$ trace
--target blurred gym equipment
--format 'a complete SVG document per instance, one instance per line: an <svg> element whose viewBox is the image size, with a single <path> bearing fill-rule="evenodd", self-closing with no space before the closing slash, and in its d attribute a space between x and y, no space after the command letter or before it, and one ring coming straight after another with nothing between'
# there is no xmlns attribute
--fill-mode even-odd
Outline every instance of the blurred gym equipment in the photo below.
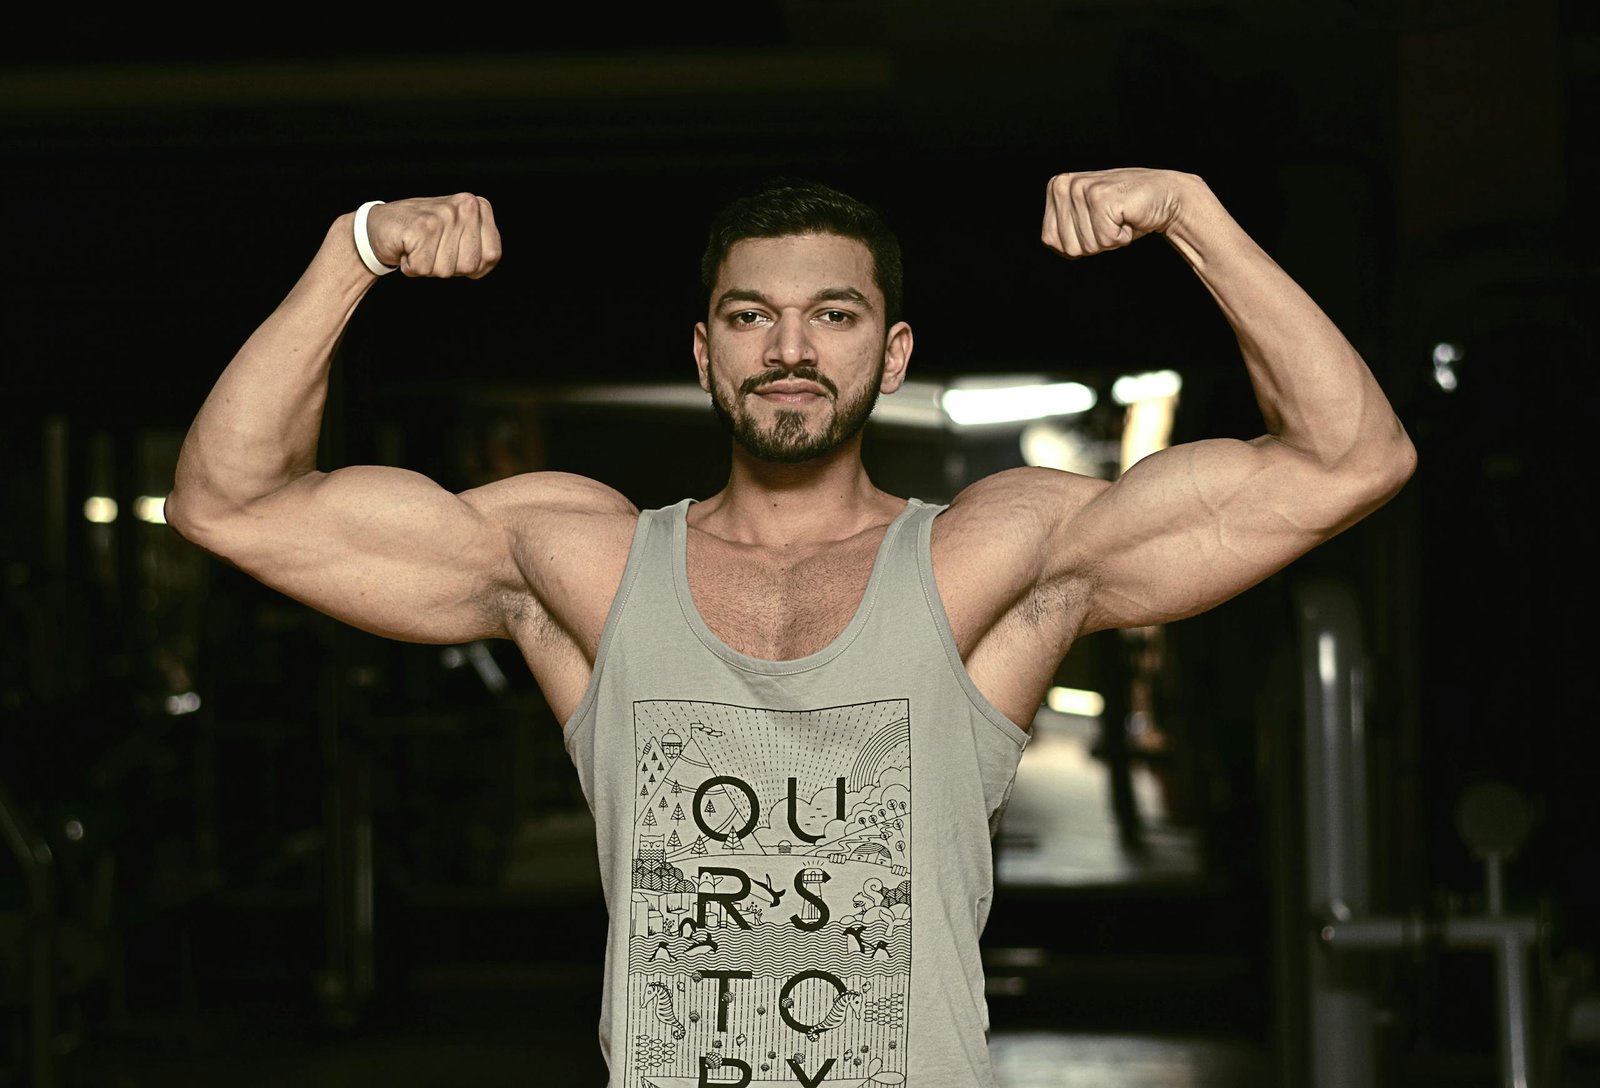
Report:
<svg viewBox="0 0 1600 1088"><path fill-rule="evenodd" d="M1478 783L1461 794L1455 812L1458 835L1484 868L1482 910L1448 909L1439 913L1384 914L1372 911L1369 881L1368 739L1364 717L1364 664L1359 613L1352 594L1337 583L1318 581L1300 586L1296 594L1305 705L1303 748L1303 868L1299 908L1279 918L1310 920L1300 931L1298 956L1304 994L1297 1004L1301 1021L1286 1032L1289 1052L1282 1073L1317 1088L1366 1088L1383 1082L1377 1028L1387 1017L1377 1001L1371 964L1360 954L1407 955L1429 967L1436 949L1487 950L1494 959L1497 1088L1559 1088L1563 1055L1569 1046L1593 1046L1590 1006L1595 1001L1576 968L1551 964L1552 924L1541 914L1507 912L1504 870L1533 830L1534 815L1528 799L1511 785L1493 780ZM1296 871L1291 859L1280 857L1280 871ZM1534 976L1534 951L1545 968ZM1536 1061L1537 1039L1546 1043Z"/></svg>

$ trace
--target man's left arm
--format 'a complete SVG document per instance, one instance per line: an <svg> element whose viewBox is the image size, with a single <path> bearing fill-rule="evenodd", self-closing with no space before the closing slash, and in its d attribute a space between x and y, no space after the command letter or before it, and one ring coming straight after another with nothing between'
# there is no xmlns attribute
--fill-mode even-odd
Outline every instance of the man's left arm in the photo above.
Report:
<svg viewBox="0 0 1600 1088"><path fill-rule="evenodd" d="M1201 612L1245 590L1374 511L1397 493L1415 469L1416 452L1382 390L1360 355L1322 310L1243 230L1199 177L1170 171L1134 169L1059 175L1050 182L1042 240L1065 257L1078 258L1128 244L1147 233L1160 232L1198 274L1236 333L1267 431L1252 441L1212 439L1186 443L1150 455L1086 502L1069 502L1052 530L1041 575L1071 579L1087 597L1078 632L1165 622Z"/></svg>

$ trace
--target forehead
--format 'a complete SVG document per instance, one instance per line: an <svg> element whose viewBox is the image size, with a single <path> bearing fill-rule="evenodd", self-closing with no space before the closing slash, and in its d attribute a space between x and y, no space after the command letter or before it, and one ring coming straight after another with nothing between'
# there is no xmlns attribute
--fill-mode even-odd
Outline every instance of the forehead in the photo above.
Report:
<svg viewBox="0 0 1600 1088"><path fill-rule="evenodd" d="M882 306L882 294L874 281L872 252L861 241L832 234L809 233L771 238L750 238L739 241L730 248L719 269L712 295L713 300L727 290L744 289L773 294L792 290L802 292L808 297L817 290L852 287Z"/></svg>

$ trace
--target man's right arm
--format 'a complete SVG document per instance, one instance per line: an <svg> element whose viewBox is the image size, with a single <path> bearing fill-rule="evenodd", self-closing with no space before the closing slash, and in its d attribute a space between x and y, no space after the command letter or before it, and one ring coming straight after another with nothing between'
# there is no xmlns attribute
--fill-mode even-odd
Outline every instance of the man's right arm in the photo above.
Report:
<svg viewBox="0 0 1600 1088"><path fill-rule="evenodd" d="M545 575L565 581L560 572L529 569L551 552L540 537L594 516L613 516L631 509L621 496L597 483L562 474L529 474L454 495L420 474L396 468L357 465L325 474L314 469L331 356L356 306L377 278L362 262L353 242L353 214L336 219L313 260L289 294L244 344L213 388L185 439L165 516L183 536L283 593L365 631L414 642L460 642L482 637L514 637ZM378 259L412 277L481 277L499 261L500 243L489 204L471 193L382 204L369 218L369 236Z"/></svg>

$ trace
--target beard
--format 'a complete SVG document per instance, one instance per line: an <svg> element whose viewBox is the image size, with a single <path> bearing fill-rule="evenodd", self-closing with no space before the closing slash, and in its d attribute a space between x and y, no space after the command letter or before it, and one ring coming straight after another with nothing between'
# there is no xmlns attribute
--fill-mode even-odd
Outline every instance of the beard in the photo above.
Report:
<svg viewBox="0 0 1600 1088"><path fill-rule="evenodd" d="M749 455L763 461L788 464L805 462L832 452L859 435L875 406L885 367L885 353L881 352L872 381L851 399L840 401L837 385L814 368L773 369L746 380L727 403L716 379L715 361L707 365L712 407L719 422ZM815 432L808 432L805 414L797 410L779 409L770 424L762 426L745 409L745 398L760 387L789 377L817 383L829 392L833 405L833 412Z"/></svg>

